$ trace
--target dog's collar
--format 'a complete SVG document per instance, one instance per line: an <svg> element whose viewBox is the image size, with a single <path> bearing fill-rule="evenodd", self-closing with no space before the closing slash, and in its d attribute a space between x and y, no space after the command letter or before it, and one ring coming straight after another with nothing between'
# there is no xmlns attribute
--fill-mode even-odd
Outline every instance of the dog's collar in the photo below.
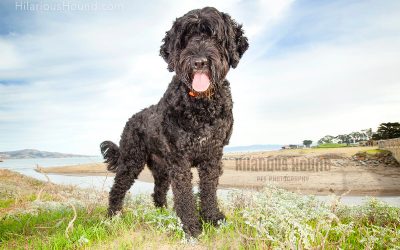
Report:
<svg viewBox="0 0 400 250"><path fill-rule="evenodd" d="M194 97L195 97L199 96L199 94L191 90L190 92L189 90L189 96Z"/></svg>
<svg viewBox="0 0 400 250"><path fill-rule="evenodd" d="M205 98L211 99L211 98L214 94L214 88L211 86L209 89L204 92L198 92L194 90L189 90L188 94L190 97L197 98L202 98L207 97Z"/></svg>

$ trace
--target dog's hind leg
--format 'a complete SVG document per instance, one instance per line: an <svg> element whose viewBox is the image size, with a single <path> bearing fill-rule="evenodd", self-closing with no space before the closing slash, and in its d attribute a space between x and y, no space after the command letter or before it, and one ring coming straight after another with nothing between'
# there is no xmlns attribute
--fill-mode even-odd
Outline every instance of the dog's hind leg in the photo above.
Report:
<svg viewBox="0 0 400 250"><path fill-rule="evenodd" d="M113 216L122 209L123 202L124 196L125 198L126 193L131 187L144 167L144 161L139 161L131 160L124 163L125 167L123 168L119 168L114 179L114 183L110 191L109 196L109 202L108 215Z"/></svg>
<svg viewBox="0 0 400 250"><path fill-rule="evenodd" d="M116 174L113 185L110 191L109 196L109 201L108 216L112 216L122 209L123 202L124 196L125 198L126 193L131 187L144 167L144 161L136 161L132 160L125 163L126 168L120 168Z"/></svg>
<svg viewBox="0 0 400 250"><path fill-rule="evenodd" d="M148 166L152 173L154 180L154 192L152 195L154 202L155 206L158 207L167 207L167 200L166 198L169 187L171 182L166 168L165 165L159 163L153 160L148 161Z"/></svg>

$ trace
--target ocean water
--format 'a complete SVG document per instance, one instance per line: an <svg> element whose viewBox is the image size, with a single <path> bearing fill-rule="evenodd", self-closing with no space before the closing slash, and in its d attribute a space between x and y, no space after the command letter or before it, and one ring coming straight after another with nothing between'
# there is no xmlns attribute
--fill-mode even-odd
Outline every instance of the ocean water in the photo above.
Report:
<svg viewBox="0 0 400 250"><path fill-rule="evenodd" d="M91 163L100 163L104 160L99 156L95 157L82 157L60 158L45 158L23 159L8 159L3 162L0 162L0 169L9 169L40 180L47 181L46 177L42 174L35 171L37 166L44 167L75 165ZM50 181L56 184L74 185L81 188L93 188L108 191L111 187L113 183L113 176L74 176L66 175L48 174ZM130 190L132 194L148 193L152 192L154 185L151 183L136 181L133 188Z"/></svg>
<svg viewBox="0 0 400 250"><path fill-rule="evenodd" d="M0 169L9 169L40 180L47 181L46 177L42 174L35 171L38 164L41 167L75 165L91 163L100 163L104 160L100 156L94 157L55 158L16 159L10 159L0 163ZM113 183L113 176L76 176L66 175L48 174L50 181L56 184L74 185L81 188L94 188L100 190L109 191ZM155 184L139 181L137 180L130 190L131 195L135 195L144 193L148 194L152 193ZM364 196L343 196L342 203L350 205L356 205L364 203L368 198ZM378 196L377 199L384 201L392 205L400 207L400 196ZM226 198L233 189L219 189L218 194L220 198ZM323 201L329 201L330 197L328 196L318 195L317 198ZM198 187L194 187L194 191L198 191ZM171 189L168 193L171 194Z"/></svg>
<svg viewBox="0 0 400 250"><path fill-rule="evenodd" d="M37 166L44 167L75 165L92 163L92 164L104 162L102 156L95 156L93 157L82 157L60 158L45 158L23 159L8 159L3 162L0 162L0 169L8 169L43 181L47 181L45 175L35 171ZM80 188L93 188L100 190L109 191L113 183L113 176L79 176L69 175L47 174L51 182L56 184L73 185ZM149 194L153 192L154 187L154 183L150 183L137 180L129 191L133 195L135 195L144 193ZM227 198L230 189L219 189L217 194ZM194 187L194 191L198 191L198 187ZM168 193L172 194L171 189Z"/></svg>

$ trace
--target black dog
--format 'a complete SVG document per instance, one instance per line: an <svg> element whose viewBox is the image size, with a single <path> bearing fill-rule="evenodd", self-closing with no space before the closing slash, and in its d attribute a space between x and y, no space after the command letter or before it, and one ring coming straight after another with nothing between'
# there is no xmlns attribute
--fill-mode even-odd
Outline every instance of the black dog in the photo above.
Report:
<svg viewBox="0 0 400 250"><path fill-rule="evenodd" d="M108 214L112 216L122 209L123 198L147 163L154 177L155 185L153 197L155 205L161 207L166 205L166 194L171 183L174 196L174 207L183 224L184 231L189 235L196 237L201 233L201 225L197 215L195 198L192 189L192 179L191 166L198 169L200 180L200 217L214 224L225 217L218 208L216 193L219 177L222 173L222 163L223 147L228 144L232 131L233 122L231 93L229 83L225 78L230 67L235 68L248 46L247 38L243 34L242 26L237 24L229 15L211 7L193 10L174 22L172 28L167 32L160 50L160 54L168 64L168 70L177 72L159 103L149 107L134 115L128 120L122 134L119 147L110 141L106 141L101 144L101 151L108 166L108 170L116 173L114 184L110 192Z"/></svg>

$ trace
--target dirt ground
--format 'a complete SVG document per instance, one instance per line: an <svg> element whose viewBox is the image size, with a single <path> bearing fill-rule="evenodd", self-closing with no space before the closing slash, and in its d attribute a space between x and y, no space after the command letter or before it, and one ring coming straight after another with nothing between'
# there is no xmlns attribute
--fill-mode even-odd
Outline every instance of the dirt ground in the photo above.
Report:
<svg viewBox="0 0 400 250"><path fill-rule="evenodd" d="M233 153L225 154L223 160L224 172L220 179L220 187L231 188L250 188L259 189L266 185L272 185L284 188L288 190L309 194L328 194L332 193L339 194L346 192L353 195L400 195L400 167L381 164L367 164L355 160L351 158L355 153L374 148L370 147L352 147L350 148L312 149L300 149L271 151L252 153ZM47 173L73 175L113 175L106 171L105 165L100 163L69 166L43 168L39 170ZM139 180L147 182L154 182L150 170L146 169L139 175ZM193 171L194 175L193 183L198 184L198 175L194 167Z"/></svg>

